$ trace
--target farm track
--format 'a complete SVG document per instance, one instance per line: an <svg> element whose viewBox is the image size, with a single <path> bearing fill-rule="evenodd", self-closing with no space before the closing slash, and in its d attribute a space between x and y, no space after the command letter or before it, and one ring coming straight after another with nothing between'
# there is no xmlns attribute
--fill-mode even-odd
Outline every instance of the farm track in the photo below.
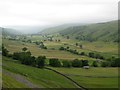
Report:
<svg viewBox="0 0 120 90"><path fill-rule="evenodd" d="M23 76L22 75L14 74L10 72L3 70L3 72L4 74L13 78L17 81L21 83L30 88L40 88L36 85L35 85L29 81Z"/></svg>
<svg viewBox="0 0 120 90"><path fill-rule="evenodd" d="M69 80L81 90L88 90L88 89L80 85L75 81L69 77L53 69L46 67L45 68L45 69L50 70L58 74L63 76Z"/></svg>

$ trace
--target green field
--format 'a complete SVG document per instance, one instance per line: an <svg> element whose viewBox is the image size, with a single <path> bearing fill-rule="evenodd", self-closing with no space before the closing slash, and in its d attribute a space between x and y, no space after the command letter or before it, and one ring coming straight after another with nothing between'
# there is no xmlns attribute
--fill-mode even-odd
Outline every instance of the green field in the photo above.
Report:
<svg viewBox="0 0 120 90"><path fill-rule="evenodd" d="M75 88L76 86L70 81L64 77L60 75L59 75L54 72L44 69L35 68L30 66L22 65L18 63L15 63L15 61L11 59L4 57L3 58L3 84L4 88L10 88L21 87L19 88L25 87L23 88L28 87L29 89L29 85L27 86L23 85L20 81L16 81L15 78L11 77L10 73L12 73L12 75L19 75L17 74L21 75L19 76L22 81L22 78L26 79L30 83L38 88L64 88L62 87L66 88L64 87L69 88ZM10 83L11 82L13 83Z"/></svg>
<svg viewBox="0 0 120 90"><path fill-rule="evenodd" d="M82 33L79 31L80 27L71 28L66 30L62 32L66 33L65 37L58 33L47 35L48 36L42 35L26 35L26 39L23 39L24 40L31 40L32 42L33 43L23 42L21 38L23 38L23 36L18 36L13 39L20 38L20 40L9 40L11 36L2 40L3 45L9 50L9 53L13 54L11 53L22 51L22 48L25 47L31 52L33 56L37 57L38 56L46 56L46 61L47 65L50 58L58 58L61 62L64 60L72 60L76 59L83 60L87 60L89 61L90 69L76 68L70 67L72 68L67 68L59 67L61 68L50 67L49 65L45 66L53 69L67 76L72 79L80 85L87 88L118 88L118 68L108 67L102 68L104 67L92 67L91 65L94 60L96 60L97 59L88 57L88 52L94 52L95 54L99 54L105 57L105 60L110 58L113 56L118 57L118 45L116 42L112 42L116 39L112 39L116 36L110 33L106 35L108 36L102 37L103 34L104 36L107 31L109 30L107 29L112 23L109 26L109 23L105 25L102 25L106 27L102 27L101 32L101 34L99 30L96 30L97 27L101 27L102 26L101 24L93 26L88 26L86 29L87 35L87 37L95 39L96 38L98 38L98 40L93 42L87 41L88 40L83 41L75 39L76 36L80 36L78 32ZM20 64L19 62L10 58L3 57L3 73L0 77L2 76L3 82L3 87L6 88L77 88L77 86L71 81L61 75L49 70L45 69L36 68L34 67ZM87 55L80 55L74 54L64 50L64 51L59 50L60 47L68 47L73 50L77 50L79 53L83 52ZM36 41L40 42L42 41L47 48L48 49L42 49L37 45L33 42L37 42ZM84 47L82 49L78 46L76 46L76 43L80 44ZM52 37L53 41L49 41L47 37ZM103 40L105 39L105 40L109 39L109 36L111 41L107 42ZM68 34L70 37L68 40L66 37ZM94 38L89 35L94 34ZM115 29L114 33L116 34L117 30ZM102 62L98 62L98 66L100 66L99 64ZM104 59L99 60L103 62ZM90 32L92 31L92 29L95 33ZM115 28L115 26L114 26L110 28ZM59 42L55 40L60 40L60 42ZM85 31L83 34L86 35ZM111 32L113 30L111 29L110 29ZM75 30L77 31L75 33L74 29ZM89 27L90 29L91 31L89 31Z"/></svg>
<svg viewBox="0 0 120 90"><path fill-rule="evenodd" d="M90 69L74 68L53 68L53 69L58 71L68 76L79 83L81 85L87 88L118 88L118 68L95 68L91 67Z"/></svg>
<svg viewBox="0 0 120 90"><path fill-rule="evenodd" d="M4 39L3 42L4 44L10 52L11 53L21 51L21 50L23 47L27 47L28 49L29 50L30 50L33 55L36 56L44 55L48 58L57 58L65 60L72 60L77 58L80 59L84 59L95 60L92 58L90 58L86 56L80 56L73 54L69 53L71 52L61 51L57 49L53 50L52 51L50 44L51 46L52 44L54 48L54 45L56 48L56 44L57 43L53 44L53 42L46 43L50 45L48 45L45 45L49 48L46 50L38 48L40 47L34 44L21 42L22 41L12 41Z"/></svg>
<svg viewBox="0 0 120 90"><path fill-rule="evenodd" d="M22 78L26 79L27 80L31 83L38 88L47 88L45 87L52 88L75 88L76 86L70 81L64 77L53 72L45 69L34 68L34 67L23 65L20 64L14 60L4 57L3 60L3 87L15 88L26 88L24 87L31 88L28 86L23 84L19 81L16 80L16 78L11 77L14 76L18 77L16 76L18 75ZM87 88L118 88L118 68L99 68L101 67L95 68L86 69L78 68L57 68L49 67L51 68L62 73L66 75L74 80L82 86L86 87ZM12 73L12 76L11 75ZM11 82L13 83L10 83Z"/></svg>

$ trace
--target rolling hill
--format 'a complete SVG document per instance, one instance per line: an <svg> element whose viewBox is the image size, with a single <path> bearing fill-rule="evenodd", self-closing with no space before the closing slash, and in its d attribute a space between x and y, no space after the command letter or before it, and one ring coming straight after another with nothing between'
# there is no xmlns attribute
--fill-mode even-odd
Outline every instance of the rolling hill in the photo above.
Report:
<svg viewBox="0 0 120 90"><path fill-rule="evenodd" d="M55 26L54 26L44 29L40 32L38 33L43 34L54 34L64 30L72 26L76 26L80 25L78 26L84 25L86 24L77 23L73 23L75 24L66 24Z"/></svg>
<svg viewBox="0 0 120 90"><path fill-rule="evenodd" d="M21 35L22 33L18 31L13 29L0 27L0 31L2 34L3 35L11 35L9 36L17 35Z"/></svg>
<svg viewBox="0 0 120 90"><path fill-rule="evenodd" d="M70 36L72 38L80 40L91 41L98 41L96 40L105 41L118 41L118 35L117 37L118 31L118 25L117 27L118 22L116 21L109 21L111 22L98 23L86 25L70 26L65 27L65 26L61 28L62 27L57 26L59 27L49 28L47 30L43 30L42 33L42 34L59 33L64 36Z"/></svg>

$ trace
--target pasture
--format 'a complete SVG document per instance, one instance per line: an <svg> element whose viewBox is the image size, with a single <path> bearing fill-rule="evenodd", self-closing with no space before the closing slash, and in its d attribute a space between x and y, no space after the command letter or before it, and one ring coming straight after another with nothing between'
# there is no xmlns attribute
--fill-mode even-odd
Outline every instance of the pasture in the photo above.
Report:
<svg viewBox="0 0 120 90"><path fill-rule="evenodd" d="M71 52L61 51L57 49L53 50L52 51L51 47L49 47L49 45L52 45L54 45L52 47L54 47L55 46L56 48L56 44L53 44L53 42L47 43L50 44L48 45L44 44L49 48L47 49L47 50L39 48L40 47L36 45L32 43L33 44L29 43L25 43L20 41L12 41L4 39L3 42L4 44L10 52L11 53L21 51L21 50L23 47L27 47L29 51L30 50L32 54L32 55L37 56L43 55L47 57L48 58L56 58L64 60L72 60L77 58L80 59L84 59L95 60L92 58L90 58L86 56L80 56L73 54L69 53Z"/></svg>
<svg viewBox="0 0 120 90"><path fill-rule="evenodd" d="M23 88L21 87L27 87L22 85L24 84L21 84L21 82L16 81L15 78L11 77L9 73L9 77L8 74L4 73L4 71L14 73L12 74L18 75L18 74L23 78L24 76L24 80L25 79L34 85L36 85L36 87L41 88L62 88L62 87L66 88L64 87L69 88L75 88L76 86L70 81L64 77L58 74L56 74L56 73L45 69L41 69L29 66L18 64L20 63L15 63L17 62L13 60L5 57L3 57L3 86L8 87L12 88L11 87L10 82L13 82L12 85L13 83L12 87L19 87Z"/></svg>
<svg viewBox="0 0 120 90"><path fill-rule="evenodd" d="M90 69L74 68L52 68L51 66L51 68L60 72L68 76L77 82L81 85L87 88L118 88L118 68L100 68L102 67L95 68L91 67Z"/></svg>

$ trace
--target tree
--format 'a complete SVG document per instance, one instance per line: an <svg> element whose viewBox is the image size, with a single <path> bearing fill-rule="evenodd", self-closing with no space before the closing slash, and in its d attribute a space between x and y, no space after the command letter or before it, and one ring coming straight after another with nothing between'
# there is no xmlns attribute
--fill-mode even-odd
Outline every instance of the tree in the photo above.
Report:
<svg viewBox="0 0 120 90"><path fill-rule="evenodd" d="M4 56L8 56L8 52L9 52L4 46L3 44L2 46L2 55Z"/></svg>
<svg viewBox="0 0 120 90"><path fill-rule="evenodd" d="M72 66L75 67L82 67L82 61L77 59L76 59L72 61Z"/></svg>
<svg viewBox="0 0 120 90"><path fill-rule="evenodd" d="M36 58L37 67L39 68L43 68L45 65L45 61L46 57L44 56L38 56L37 60Z"/></svg>
<svg viewBox="0 0 120 90"><path fill-rule="evenodd" d="M67 39L69 39L69 36L67 36Z"/></svg>
<svg viewBox="0 0 120 90"><path fill-rule="evenodd" d="M96 61L93 61L92 66L94 67L98 67L98 65Z"/></svg>
<svg viewBox="0 0 120 90"><path fill-rule="evenodd" d="M63 62L62 60L63 67L71 67L71 62L66 60L64 60Z"/></svg>
<svg viewBox="0 0 120 90"><path fill-rule="evenodd" d="M84 47L81 45L78 46L82 49Z"/></svg>
<svg viewBox="0 0 120 90"><path fill-rule="evenodd" d="M95 57L96 59L100 59L101 55L100 57L100 54L96 54Z"/></svg>
<svg viewBox="0 0 120 90"><path fill-rule="evenodd" d="M109 64L107 61L103 61L101 64L102 67L106 67L110 65Z"/></svg>
<svg viewBox="0 0 120 90"><path fill-rule="evenodd" d="M95 56L93 52L89 52L89 57L90 57L94 58Z"/></svg>
<svg viewBox="0 0 120 90"><path fill-rule="evenodd" d="M80 55L85 55L85 52L81 52Z"/></svg>
<svg viewBox="0 0 120 90"><path fill-rule="evenodd" d="M67 46L67 49L69 49L69 46Z"/></svg>
<svg viewBox="0 0 120 90"><path fill-rule="evenodd" d="M65 50L65 48L64 47L60 47L59 50Z"/></svg>
<svg viewBox="0 0 120 90"><path fill-rule="evenodd" d="M78 46L78 43L76 43L76 46Z"/></svg>
<svg viewBox="0 0 120 90"><path fill-rule="evenodd" d="M41 42L40 47L42 49L47 49L47 47L42 43L44 42Z"/></svg>
<svg viewBox="0 0 120 90"><path fill-rule="evenodd" d="M20 52L14 52L12 58L16 60L20 60Z"/></svg>
<svg viewBox="0 0 120 90"><path fill-rule="evenodd" d="M120 67L120 58L112 58L111 62L111 66L114 67Z"/></svg>
<svg viewBox="0 0 120 90"><path fill-rule="evenodd" d="M59 38L58 42L62 41L60 40Z"/></svg>
<svg viewBox="0 0 120 90"><path fill-rule="evenodd" d="M54 67L60 67L61 66L61 62L57 59L55 58L51 58L53 59L49 59L49 65L50 65Z"/></svg>
<svg viewBox="0 0 120 90"><path fill-rule="evenodd" d="M88 61L89 60L82 60L82 66L89 66Z"/></svg>
<svg viewBox="0 0 120 90"><path fill-rule="evenodd" d="M27 49L25 46L23 49L22 47L22 51L25 51L23 52L27 51Z"/></svg>

